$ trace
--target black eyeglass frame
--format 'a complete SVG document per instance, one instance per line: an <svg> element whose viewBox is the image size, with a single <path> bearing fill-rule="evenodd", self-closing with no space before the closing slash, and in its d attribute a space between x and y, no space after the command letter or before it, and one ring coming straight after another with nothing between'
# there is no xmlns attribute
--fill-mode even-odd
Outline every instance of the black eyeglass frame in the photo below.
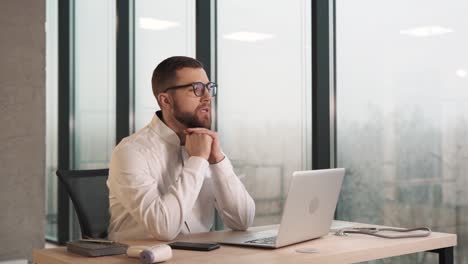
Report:
<svg viewBox="0 0 468 264"><path fill-rule="evenodd" d="M198 97L202 97L205 93L205 89L209 91L211 96L214 97L216 96L217 92L217 84L213 82L209 82L205 84L201 82L195 82L193 83L169 87L167 88L163 91L164 93L170 90L183 88L185 87L192 86L192 90L194 94ZM195 91L199 90L196 88L196 85L201 85L199 84L203 85L204 89L202 90L200 95Z"/></svg>

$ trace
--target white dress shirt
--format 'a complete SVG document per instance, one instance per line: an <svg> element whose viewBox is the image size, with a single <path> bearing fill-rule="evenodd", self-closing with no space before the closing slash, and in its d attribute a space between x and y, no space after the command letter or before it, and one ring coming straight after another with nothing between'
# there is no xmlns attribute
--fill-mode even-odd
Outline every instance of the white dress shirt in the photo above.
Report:
<svg viewBox="0 0 468 264"><path fill-rule="evenodd" d="M255 205L253 200L238 177L234 174L233 167L227 157L219 163L211 165L203 158L194 156L189 157L175 132L167 127L156 114L148 125L134 134L122 140L113 151L107 185L109 189L110 215L110 224L108 229L109 239L116 240L155 238L159 240L172 240L180 233L186 234L209 231L214 223L214 207L218 210L223 221L228 227L237 230L245 230L252 224L255 212Z"/></svg>

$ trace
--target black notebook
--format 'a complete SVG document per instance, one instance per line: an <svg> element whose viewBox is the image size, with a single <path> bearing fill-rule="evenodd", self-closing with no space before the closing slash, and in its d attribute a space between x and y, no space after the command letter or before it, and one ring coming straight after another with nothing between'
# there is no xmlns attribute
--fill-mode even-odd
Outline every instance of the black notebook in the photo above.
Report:
<svg viewBox="0 0 468 264"><path fill-rule="evenodd" d="M110 243L104 243L88 242L82 241L76 240L78 241L71 241L67 243L67 251L78 254L83 256L92 257L104 256L113 255L125 254L128 247L128 245L117 243L116 242Z"/></svg>

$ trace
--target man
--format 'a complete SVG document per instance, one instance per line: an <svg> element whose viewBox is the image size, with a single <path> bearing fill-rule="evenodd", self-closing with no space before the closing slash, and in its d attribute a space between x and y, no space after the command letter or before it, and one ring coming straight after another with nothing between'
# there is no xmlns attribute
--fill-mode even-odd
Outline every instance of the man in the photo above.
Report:
<svg viewBox="0 0 468 264"><path fill-rule="evenodd" d="M236 230L245 230L252 224L255 212L255 203L233 170L231 163L221 150L218 134L211 130L211 100L217 91L217 85L209 81L201 63L195 59L179 56L169 58L161 62L153 72L152 81L153 92L161 109L156 114L148 125L134 134L122 140L114 150L112 155L108 182L111 219L109 229L109 239L114 240L153 238L160 240L172 240L180 233L186 234L209 231L213 225L215 207L227 226Z"/></svg>

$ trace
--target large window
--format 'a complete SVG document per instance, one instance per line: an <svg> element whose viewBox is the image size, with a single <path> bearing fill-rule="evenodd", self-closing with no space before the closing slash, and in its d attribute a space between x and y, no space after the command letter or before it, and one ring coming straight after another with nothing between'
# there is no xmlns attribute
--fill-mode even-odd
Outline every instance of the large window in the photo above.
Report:
<svg viewBox="0 0 468 264"><path fill-rule="evenodd" d="M468 263L467 242L468 225L465 220L468 213L468 193L466 189L468 177L468 55L465 51L468 45L466 12L468 3L463 1L375 1L371 0L353 1L339 0L336 7L337 71L337 148L338 166L345 167L347 171L338 210L338 219L405 227L429 225L435 231L458 233L458 244L456 248L456 263ZM393 263L437 263L436 255L428 253L389 260Z"/></svg>
<svg viewBox="0 0 468 264"><path fill-rule="evenodd" d="M311 102L311 12L310 1L305 0L285 1L249 1L245 0L223 1L217 3L218 30L217 35L218 76L219 90L217 100L217 123L223 149L231 159L239 176L244 177L244 183L256 202L256 212L255 225L278 223L290 178L293 171L311 168L310 120Z"/></svg>
<svg viewBox="0 0 468 264"><path fill-rule="evenodd" d="M135 57L135 128L137 130L145 126L152 118L155 112L159 107L152 92L151 81L152 73L155 67L164 59L173 56L195 56L195 0L176 0L170 1L156 0L135 0L135 19L134 23L135 41L134 51Z"/></svg>

